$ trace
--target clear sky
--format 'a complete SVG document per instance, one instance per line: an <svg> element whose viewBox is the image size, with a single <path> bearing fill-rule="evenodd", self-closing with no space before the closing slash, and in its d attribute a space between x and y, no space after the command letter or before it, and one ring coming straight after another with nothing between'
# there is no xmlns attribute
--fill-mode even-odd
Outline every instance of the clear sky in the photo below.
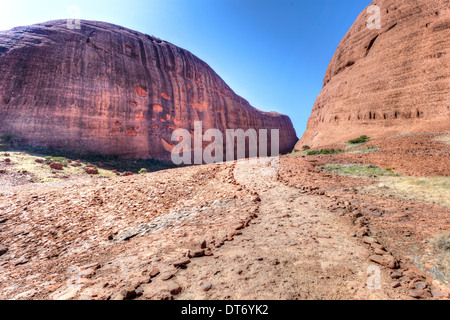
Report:
<svg viewBox="0 0 450 320"><path fill-rule="evenodd" d="M69 7L78 6L82 19L103 21L116 24L158 37L190 51L211 66L235 92L245 98L256 108L266 111L276 111L291 117L299 139L303 134L314 103L321 90L326 69L340 41L363 10L370 4L372 0L187 0L0 0L0 30L5 30L24 25L71 17Z"/></svg>

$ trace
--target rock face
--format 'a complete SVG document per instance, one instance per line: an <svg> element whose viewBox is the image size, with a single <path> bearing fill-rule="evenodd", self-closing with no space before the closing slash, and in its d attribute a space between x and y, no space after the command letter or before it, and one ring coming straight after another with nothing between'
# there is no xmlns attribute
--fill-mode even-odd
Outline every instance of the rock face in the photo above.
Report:
<svg viewBox="0 0 450 320"><path fill-rule="evenodd" d="M305 145L315 147L344 142L365 135L372 137L385 137L404 133L446 131L450 129L450 0L381 0L372 2L381 8L381 29L369 29L366 24L373 13L364 10L341 42L326 72L323 89L316 101L304 135L295 148L300 149Z"/></svg>
<svg viewBox="0 0 450 320"><path fill-rule="evenodd" d="M0 32L0 134L20 137L25 144L84 151L130 158L149 158L170 159L172 132L179 128L193 130L195 121L203 121L203 129L216 128L222 131L226 129L280 129L280 152L290 151L298 140L289 117L280 114L262 112L250 106L248 102L235 94L209 66L189 52L157 38L114 25L100 22L81 21L81 29L68 29L66 20L59 20Z"/></svg>

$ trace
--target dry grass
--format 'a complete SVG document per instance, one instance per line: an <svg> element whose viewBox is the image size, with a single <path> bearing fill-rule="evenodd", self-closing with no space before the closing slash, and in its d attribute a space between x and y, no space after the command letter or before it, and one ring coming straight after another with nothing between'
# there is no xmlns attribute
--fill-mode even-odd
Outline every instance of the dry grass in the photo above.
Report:
<svg viewBox="0 0 450 320"><path fill-rule="evenodd" d="M446 232L441 234L436 235L430 242L433 249L436 254L437 264L445 280L450 280L450 232Z"/></svg>
<svg viewBox="0 0 450 320"><path fill-rule="evenodd" d="M40 182L53 182L60 181L63 177L68 176L87 175L82 167L73 167L69 165L62 170L53 170L48 165L35 162L36 159L42 159L42 157L32 155L22 152L8 152L10 158L14 166L13 169L15 171L26 171L31 174ZM115 176L115 174L107 170L99 169L99 174L95 177L106 178L110 178ZM53 171L57 172L56 174L52 174Z"/></svg>
<svg viewBox="0 0 450 320"><path fill-rule="evenodd" d="M364 188L367 192L371 192L389 194L399 198L424 202L433 203L441 206L450 208L450 177L406 177L403 176L399 177L380 177L380 181L386 188L380 188L377 186L372 186Z"/></svg>
<svg viewBox="0 0 450 320"><path fill-rule="evenodd" d="M360 177L381 176L397 176L399 175L391 170L385 170L373 165L353 165L329 164L321 168L325 171L330 173L343 175L355 177Z"/></svg>
<svg viewBox="0 0 450 320"><path fill-rule="evenodd" d="M445 134L441 136L439 136L432 140L436 141L441 142L445 144L450 145L450 133L446 133L448 134Z"/></svg>

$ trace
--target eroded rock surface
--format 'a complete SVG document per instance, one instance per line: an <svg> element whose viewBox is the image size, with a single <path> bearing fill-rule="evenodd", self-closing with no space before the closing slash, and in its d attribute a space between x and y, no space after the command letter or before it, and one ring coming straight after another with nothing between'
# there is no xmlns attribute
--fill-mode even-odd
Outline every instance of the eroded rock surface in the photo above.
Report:
<svg viewBox="0 0 450 320"><path fill-rule="evenodd" d="M84 151L133 158L149 158L170 159L172 132L178 128L194 129L194 121L203 121L203 129L216 128L222 131L226 129L280 129L280 152L290 151L298 140L289 117L280 114L262 112L252 107L247 101L235 94L209 66L189 52L157 38L104 22L81 21L81 29L68 29L66 20L58 20L0 32L0 133L19 137L27 144Z"/></svg>
<svg viewBox="0 0 450 320"><path fill-rule="evenodd" d="M366 24L372 14L364 10L341 42L326 72L323 89L316 101L308 125L308 129L297 145L297 150L306 145L315 147L344 142L366 134L372 137L387 137L402 133L447 131L450 117L450 1L426 0L414 1L382 0L372 2L381 8L381 29L369 29Z"/></svg>

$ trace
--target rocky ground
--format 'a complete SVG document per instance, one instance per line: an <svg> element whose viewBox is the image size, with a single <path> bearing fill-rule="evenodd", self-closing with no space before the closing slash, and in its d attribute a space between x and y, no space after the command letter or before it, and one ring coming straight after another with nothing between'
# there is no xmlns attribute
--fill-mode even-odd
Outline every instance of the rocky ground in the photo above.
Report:
<svg viewBox="0 0 450 320"><path fill-rule="evenodd" d="M141 175L95 178L91 176L48 183L23 183L7 190L0 199L0 299L9 299L363 299L445 299L449 297L449 275L444 258L431 247L434 236L450 231L450 208L435 198L415 198L411 192L405 197L395 180L407 177L432 177L442 183L431 192L448 194L448 186L450 149L445 133L397 137L370 141L370 149L367 144L341 154L318 156L290 155L281 157L279 165L242 162L173 169ZM326 164L375 164L384 170L388 168L403 176L348 176L322 170ZM0 155L1 163L8 171L12 170Z"/></svg>

